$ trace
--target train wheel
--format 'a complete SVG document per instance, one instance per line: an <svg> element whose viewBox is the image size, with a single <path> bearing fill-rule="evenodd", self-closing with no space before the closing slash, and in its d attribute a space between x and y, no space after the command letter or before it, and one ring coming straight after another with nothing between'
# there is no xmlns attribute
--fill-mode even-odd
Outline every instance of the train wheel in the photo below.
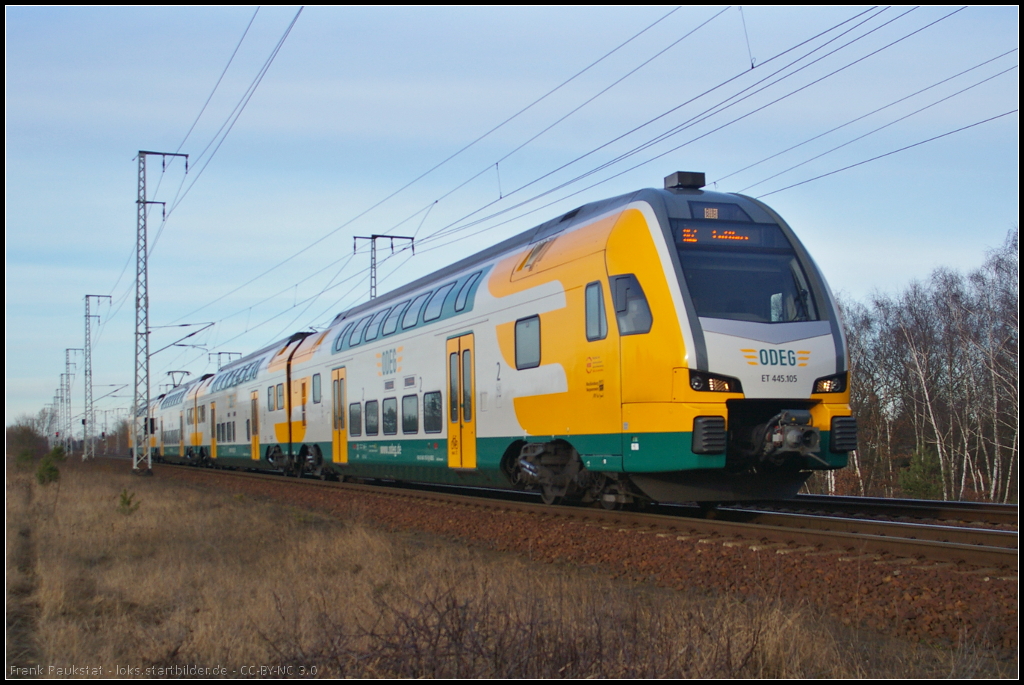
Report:
<svg viewBox="0 0 1024 685"><path fill-rule="evenodd" d="M547 505L552 505L559 504L563 498L556 494L551 488L544 486L541 491L541 498L543 503Z"/></svg>
<svg viewBox="0 0 1024 685"><path fill-rule="evenodd" d="M602 508L610 511L626 509L631 509L635 502L635 498L629 489L628 484L623 483L609 478L605 481L604 486L597 497L601 504Z"/></svg>
<svg viewBox="0 0 1024 685"><path fill-rule="evenodd" d="M698 502L698 504L702 518L709 519L713 519L718 518L717 503L713 502Z"/></svg>

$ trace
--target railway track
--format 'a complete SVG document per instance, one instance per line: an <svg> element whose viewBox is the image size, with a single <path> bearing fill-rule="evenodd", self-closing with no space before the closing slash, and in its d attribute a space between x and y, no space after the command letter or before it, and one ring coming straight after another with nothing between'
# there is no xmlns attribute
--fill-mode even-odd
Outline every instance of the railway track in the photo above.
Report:
<svg viewBox="0 0 1024 685"><path fill-rule="evenodd" d="M983 523L995 525L1017 524L1019 520L1018 505L974 502L919 500L823 495L797 495L793 500L762 503L773 510L810 511L832 514L842 514L866 517L875 516Z"/></svg>
<svg viewBox="0 0 1024 685"><path fill-rule="evenodd" d="M283 487L319 487L386 496L400 500L445 503L455 506L497 510L515 510L546 517L569 518L616 529L626 529L682 539L698 538L700 542L774 550L780 554L832 552L850 555L885 555L909 560L920 559L971 565L983 569L1003 569L1016 574L1018 563L1017 532L968 527L871 520L722 507L711 520L695 516L693 507L659 508L659 513L612 511L588 507L552 506L520 499L498 499L426 489L417 489L287 478L270 474L215 470L208 473L271 480ZM184 466L160 465L164 468L206 471Z"/></svg>

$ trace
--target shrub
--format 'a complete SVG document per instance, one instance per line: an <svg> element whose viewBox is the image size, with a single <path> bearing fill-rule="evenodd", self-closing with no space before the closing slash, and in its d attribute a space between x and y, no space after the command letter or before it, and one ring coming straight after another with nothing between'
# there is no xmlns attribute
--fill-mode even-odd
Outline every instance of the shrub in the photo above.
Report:
<svg viewBox="0 0 1024 685"><path fill-rule="evenodd" d="M51 454L47 454L40 462L36 472L36 477L39 484L44 486L52 482L58 481L60 476L59 470L55 464Z"/></svg>
<svg viewBox="0 0 1024 685"><path fill-rule="evenodd" d="M125 487L121 492L119 498L119 505L118 512L126 516L135 512L139 508L140 503L134 501L135 493L129 493Z"/></svg>
<svg viewBox="0 0 1024 685"><path fill-rule="evenodd" d="M918 450L911 457L909 467L899 473L899 481L901 489L906 496L922 499L942 499L943 492L940 466L937 454L932 450Z"/></svg>

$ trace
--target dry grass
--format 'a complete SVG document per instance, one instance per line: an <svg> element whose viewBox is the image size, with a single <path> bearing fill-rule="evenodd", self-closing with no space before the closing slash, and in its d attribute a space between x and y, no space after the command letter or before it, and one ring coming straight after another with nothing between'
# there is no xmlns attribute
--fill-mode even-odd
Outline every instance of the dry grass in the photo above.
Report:
<svg viewBox="0 0 1024 685"><path fill-rule="evenodd" d="M531 563L514 557L474 551L433 539L384 534L355 516L345 521L168 481L103 472L69 463L62 467L61 491L14 472L8 479L8 613L23 616L22 630L8 630L8 676L12 665L95 666L114 676L114 666L223 668L228 676L316 673L320 676L419 677L872 677L949 674L953 660L933 651L880 649L838 632L808 613L769 602L694 597L612 581L595 573Z"/></svg>

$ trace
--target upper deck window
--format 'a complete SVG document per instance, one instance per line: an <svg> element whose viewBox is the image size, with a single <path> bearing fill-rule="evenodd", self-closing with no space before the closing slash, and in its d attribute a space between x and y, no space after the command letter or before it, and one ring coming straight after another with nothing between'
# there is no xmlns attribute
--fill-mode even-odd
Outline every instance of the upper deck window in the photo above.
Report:
<svg viewBox="0 0 1024 685"><path fill-rule="evenodd" d="M455 310L460 312L465 309L469 295L477 281L483 272L478 271L471 276L463 285L457 297L455 305Z"/></svg>
<svg viewBox="0 0 1024 685"><path fill-rule="evenodd" d="M426 292L416 297L403 318L402 325L403 330L414 327L418 323L420 313L426 300L431 294L431 292Z"/></svg>
<svg viewBox="0 0 1024 685"><path fill-rule="evenodd" d="M455 286L455 282L451 282L439 288L430 299L424 311L423 320L427 322L437 319L441 316L443 306L448 295Z"/></svg>
<svg viewBox="0 0 1024 685"><path fill-rule="evenodd" d="M389 335L394 333L397 329L400 317L405 310L409 303L408 299L392 309L390 314L384 322L382 335Z"/></svg>
<svg viewBox="0 0 1024 685"><path fill-rule="evenodd" d="M369 315L359 320L352 332L352 333L348 341L348 346L352 347L360 344L363 331L371 318Z"/></svg>
<svg viewBox="0 0 1024 685"><path fill-rule="evenodd" d="M370 322L364 335L364 342L372 341L377 338L382 323L390 310L387 308L376 313Z"/></svg>

